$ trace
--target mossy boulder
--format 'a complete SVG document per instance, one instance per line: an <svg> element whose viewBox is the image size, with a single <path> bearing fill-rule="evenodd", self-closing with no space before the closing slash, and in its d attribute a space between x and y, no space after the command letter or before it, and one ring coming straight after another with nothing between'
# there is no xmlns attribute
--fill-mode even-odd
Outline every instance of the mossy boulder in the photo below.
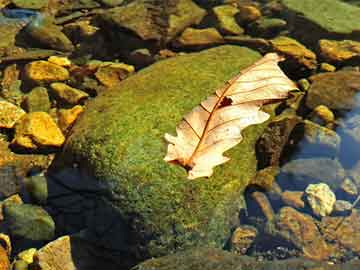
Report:
<svg viewBox="0 0 360 270"><path fill-rule="evenodd" d="M123 222L128 230L123 229L122 233L132 241L126 250L133 250L142 257L157 256L195 245L206 245L222 247L230 235L232 229L238 219L238 214L243 202L242 192L256 172L257 163L254 146L267 124L252 126L243 131L244 139L240 144L226 153L232 159L226 164L216 167L213 175L209 178L201 178L194 181L188 181L186 170L179 166L166 163L163 159L167 148L164 138L166 132L174 134L176 126L184 115L241 70L258 60L260 55L252 50L236 46L222 46L200 52L172 58L158 62L121 82L116 88L107 90L89 103L85 111L80 117L73 128L61 155L59 155L52 173L77 164L80 171L93 177L84 177L82 185L89 186L86 181L95 178L97 183L104 189L101 196L119 215L118 223Z"/></svg>
<svg viewBox="0 0 360 270"><path fill-rule="evenodd" d="M305 43L309 42L315 45L320 38L335 39L349 39L360 40L360 20L358 19L360 15L360 8L343 2L339 0L325 0L321 1L305 0L300 1L296 0L280 0L286 11L289 23L291 21L293 31L296 38Z"/></svg>

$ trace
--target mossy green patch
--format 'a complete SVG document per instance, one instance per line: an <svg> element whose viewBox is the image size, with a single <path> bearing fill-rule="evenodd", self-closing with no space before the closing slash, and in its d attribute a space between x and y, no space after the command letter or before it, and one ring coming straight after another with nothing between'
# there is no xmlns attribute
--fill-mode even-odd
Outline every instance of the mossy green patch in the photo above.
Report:
<svg viewBox="0 0 360 270"><path fill-rule="evenodd" d="M145 256L156 256L194 245L223 246L232 228L233 221L238 219L238 212L242 205L242 192L256 172L256 158L254 145L266 126L266 124L249 127L243 132L244 140L237 146L226 153L232 159L226 164L216 167L213 176L191 181L187 179L187 173L182 167L166 163L163 159L166 153L167 144L164 139L165 132L175 134L175 128L184 115L241 70L258 60L260 55L252 50L235 46L223 46L197 53L185 55L158 62L123 81L117 88L105 92L90 103L74 127L65 147L61 162L78 163L80 168L95 176L98 180L109 192L105 199L111 202L114 207L131 228L136 251L145 251Z"/></svg>

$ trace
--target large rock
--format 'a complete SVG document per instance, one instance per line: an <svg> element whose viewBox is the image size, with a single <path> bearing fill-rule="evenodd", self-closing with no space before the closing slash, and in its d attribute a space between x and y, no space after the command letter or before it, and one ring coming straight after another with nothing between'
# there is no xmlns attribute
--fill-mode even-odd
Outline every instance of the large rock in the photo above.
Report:
<svg viewBox="0 0 360 270"><path fill-rule="evenodd" d="M339 0L326 0L322 1L304 0L300 1L296 0L282 0L281 2L286 10L288 22L292 24L293 33L297 38L306 43L308 42L316 44L318 40L322 38L331 39L351 39L360 40L360 23L359 19L360 13L360 8L343 2Z"/></svg>
<svg viewBox="0 0 360 270"><path fill-rule="evenodd" d="M349 110L354 108L358 106L358 103L356 99L356 95L360 89L360 73L355 71L337 71L339 72L334 72L319 74L310 77L312 84L308 92L306 103L308 107L313 109L319 105L325 105L331 109L340 110Z"/></svg>
<svg viewBox="0 0 360 270"><path fill-rule="evenodd" d="M254 145L266 126L266 124L249 127L244 132L244 141L226 153L232 159L225 164L216 168L214 174L208 179L187 180L187 173L182 167L166 163L163 159L166 153L166 144L163 138L165 132L175 133L175 128L184 115L208 96L228 79L259 58L259 54L248 49L235 46L223 46L201 52L173 58L159 62L126 79L115 89L107 91L89 103L85 111L80 117L73 128L65 146L63 155L58 157L57 172L67 166L79 165L79 169L93 177L84 177L82 187L90 188L88 181L94 177L105 191L100 193L103 199L118 215L117 222L126 225L120 233L132 242L126 246L126 250L134 250L141 256L157 256L179 249L199 244L222 247L230 235L234 219L237 220L238 211L242 204L242 192L256 172L256 159ZM103 219L96 223L105 223ZM115 243L121 246L125 243ZM90 185L95 188L95 184Z"/></svg>

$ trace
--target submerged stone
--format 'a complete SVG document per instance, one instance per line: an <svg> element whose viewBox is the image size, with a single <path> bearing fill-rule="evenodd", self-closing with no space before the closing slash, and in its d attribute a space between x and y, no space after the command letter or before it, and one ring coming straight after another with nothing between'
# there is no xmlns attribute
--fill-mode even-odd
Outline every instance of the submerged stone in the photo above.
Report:
<svg viewBox="0 0 360 270"><path fill-rule="evenodd" d="M334 193L332 191L327 184L323 183L320 183L316 184L311 184L307 187L305 191L307 200L314 214L318 216L323 217L331 214L332 210L333 212L334 205L336 201L336 197Z"/></svg>
<svg viewBox="0 0 360 270"><path fill-rule="evenodd" d="M233 224L243 203L242 192L256 172L256 158L254 145L267 124L252 126L246 129L243 134L244 138L240 144L226 153L232 159L224 165L216 167L213 175L207 179L187 180L187 173L182 167L164 162L167 146L163 138L166 132L175 133L175 128L183 116L242 69L250 65L259 58L259 54L246 48L234 46L223 46L197 53L172 58L158 62L123 81L119 86L104 92L88 104L86 110L76 122L67 141L63 154L58 156L54 173L75 163L79 165L79 169L93 177L85 177L82 183L86 185L87 180L94 178L106 191L101 197L117 215L117 222L123 225L122 237L133 239L130 244L126 242L116 244L138 252L141 257L156 256L199 244L222 247L230 235Z"/></svg>
<svg viewBox="0 0 360 270"><path fill-rule="evenodd" d="M357 60L360 64L360 42L349 40L338 41L334 40L329 40L323 39L319 41L319 48L321 56L327 61L334 63L342 63L346 61L353 60Z"/></svg>

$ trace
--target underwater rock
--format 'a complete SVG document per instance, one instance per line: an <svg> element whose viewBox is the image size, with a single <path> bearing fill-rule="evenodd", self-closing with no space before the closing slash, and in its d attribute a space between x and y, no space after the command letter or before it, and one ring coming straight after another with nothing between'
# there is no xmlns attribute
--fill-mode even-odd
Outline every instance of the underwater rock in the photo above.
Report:
<svg viewBox="0 0 360 270"><path fill-rule="evenodd" d="M0 100L0 128L5 128L9 129L14 127L15 123L23 116L27 113L19 107L9 102L2 100Z"/></svg>
<svg viewBox="0 0 360 270"><path fill-rule="evenodd" d="M270 40L271 45L273 50L289 58L288 61L290 61L297 66L304 67L308 69L313 70L317 68L316 54L294 39L285 36L281 36L274 39Z"/></svg>
<svg viewBox="0 0 360 270"><path fill-rule="evenodd" d="M224 40L220 33L214 28L199 29L191 28L187 28L174 42L174 46L178 48L193 48L195 49L206 48L210 47L224 43Z"/></svg>
<svg viewBox="0 0 360 270"><path fill-rule="evenodd" d="M222 6L217 6L213 8L213 12L216 19L216 25L218 29L222 34L227 35L239 35L244 33L244 29L238 25L235 19L235 15L240 11L234 6L230 5L220 5Z"/></svg>
<svg viewBox="0 0 360 270"><path fill-rule="evenodd" d="M49 114L42 112L34 112L28 114L21 118L21 121L18 122L15 128L15 135L12 143L15 147L19 147L24 149L31 150L43 151L44 150L48 151L52 148L56 148L62 146L65 140L64 136L59 128Z"/></svg>
<svg viewBox="0 0 360 270"><path fill-rule="evenodd" d="M323 122L319 124L324 124L326 125L334 123L335 119L335 115L334 114L327 106L323 105L319 105L315 107L311 114L312 121L317 122L317 120L321 120Z"/></svg>
<svg viewBox="0 0 360 270"><path fill-rule="evenodd" d="M243 225L236 228L231 237L230 242L230 251L236 253L244 255L249 248L251 246L258 234L258 232L256 228L252 226Z"/></svg>
<svg viewBox="0 0 360 270"><path fill-rule="evenodd" d="M281 198L284 203L285 204L292 207L299 209L301 209L305 207L305 203L303 199L304 193L303 191L294 191L286 190L281 194Z"/></svg>
<svg viewBox="0 0 360 270"><path fill-rule="evenodd" d="M352 210L352 205L349 201L343 200L336 200L335 204L334 205L333 212L338 213L342 213L347 212Z"/></svg>
<svg viewBox="0 0 360 270"><path fill-rule="evenodd" d="M119 86L111 91L106 91L87 104L87 108L74 125L63 152L54 164L53 174L60 172L65 168L78 164L81 171L86 172L107 191L97 193L116 215L116 223L124 227L118 236L133 239L129 242L108 242L103 244L119 246L123 249L136 251L140 257L157 256L198 244L222 247L230 236L234 223L238 222L238 213L243 204L242 192L256 173L255 144L267 124L252 126L244 130L244 139L240 144L229 151L230 161L216 168L212 178L188 182L185 170L179 166L169 164L163 161L166 151L166 145L163 138L165 132L175 133L175 127L185 114L243 68L255 62L261 56L252 50L235 46L222 46L212 49L160 61L123 81ZM91 177L85 177L81 182L86 186ZM113 224L113 219L110 224L101 226L107 228ZM96 221L102 224L106 219Z"/></svg>
<svg viewBox="0 0 360 270"><path fill-rule="evenodd" d="M106 86L107 87L113 87L120 83L120 82L131 74L134 73L135 69L133 66L122 63L105 62L100 65L95 74L95 76L99 82Z"/></svg>
<svg viewBox="0 0 360 270"><path fill-rule="evenodd" d="M6 203L4 206L4 219L10 232L10 235L14 237L19 237L30 240L38 241L45 240L49 240L53 238L55 233L55 224L53 220L49 214L41 207L29 204L22 204L18 205L11 203Z"/></svg>
<svg viewBox="0 0 360 270"><path fill-rule="evenodd" d="M306 44L311 43L315 46L319 39L335 39L339 40L344 39L349 39L360 40L360 22L358 19L360 12L360 8L343 2L339 0L325 0L320 2L316 2L312 0L304 0L300 1L296 0L281 0L281 2L286 11L285 17L290 24L292 30L292 34L300 41Z"/></svg>
<svg viewBox="0 0 360 270"><path fill-rule="evenodd" d="M46 61L40 60L39 61L35 61L28 63L25 67L25 76L30 80L38 84L54 82L59 81L63 81L68 80L70 76L68 70L63 67Z"/></svg>
<svg viewBox="0 0 360 270"><path fill-rule="evenodd" d="M44 8L48 6L49 2L49 0L11 0L11 1L16 7L24 9L31 9L36 10Z"/></svg>
<svg viewBox="0 0 360 270"><path fill-rule="evenodd" d="M76 105L81 103L89 97L89 95L85 92L67 85L67 84L59 82L55 82L50 84L51 90L55 97L58 101L63 103L72 105Z"/></svg>
<svg viewBox="0 0 360 270"><path fill-rule="evenodd" d="M282 30L286 29L287 23L287 22L281 19L276 18L272 18L262 17L252 23L248 26L248 31L250 35L258 37L266 38L270 38L274 37L279 34Z"/></svg>
<svg viewBox="0 0 360 270"><path fill-rule="evenodd" d="M284 207L280 209L275 222L275 227L277 231L275 234L279 236L292 243L302 251L304 256L307 258L320 261L328 259L332 252L331 247L327 245L318 228L312 217L306 214L304 214L290 207Z"/></svg>
<svg viewBox="0 0 360 270"><path fill-rule="evenodd" d="M266 190L270 190L272 187L275 180L276 176L279 172L279 167L277 166L270 166L263 169L257 171L256 175L250 184L262 188Z"/></svg>
<svg viewBox="0 0 360 270"><path fill-rule="evenodd" d="M66 133L70 127L74 124L76 120L79 116L84 110L84 107L80 106L81 105L77 105L70 109L62 109L58 110L57 114L58 120L58 124L63 133Z"/></svg>
<svg viewBox="0 0 360 270"><path fill-rule="evenodd" d="M48 62L64 67L70 67L72 64L71 59L70 61L67 57L59 56L50 56L47 60Z"/></svg>
<svg viewBox="0 0 360 270"><path fill-rule="evenodd" d="M33 259L34 255L35 254L37 250L34 248L29 248L29 249L22 251L21 252L17 254L17 259L18 257L21 261L22 260L28 264L29 264L33 263Z"/></svg>
<svg viewBox="0 0 360 270"><path fill-rule="evenodd" d="M331 190L327 184L323 183L318 183L320 184L310 184L305 190L307 200L314 214L318 216L323 217L331 214L332 210L333 212L334 205L336 201L336 197L332 190Z"/></svg>
<svg viewBox="0 0 360 270"><path fill-rule="evenodd" d="M34 203L39 204L45 204L48 196L48 191L47 180L45 176L43 175L34 175L36 176L31 176L26 179L25 178L24 185L25 183L25 188L31 199Z"/></svg>
<svg viewBox="0 0 360 270"><path fill-rule="evenodd" d="M246 23L250 23L257 20L258 19L262 16L261 12L257 7L253 5L243 4L242 5L240 4L238 8L239 10L238 14L236 14L236 18L241 24Z"/></svg>
<svg viewBox="0 0 360 270"><path fill-rule="evenodd" d="M312 83L307 95L306 102L306 106L313 109L319 105L324 105L333 110L349 110L359 106L358 102L356 99L356 95L360 90L360 72L352 71L336 71L338 72L325 73L314 75L309 78Z"/></svg>
<svg viewBox="0 0 360 270"><path fill-rule="evenodd" d="M5 248L0 245L0 270L9 270L10 268L10 262L9 255L5 249Z"/></svg>
<svg viewBox="0 0 360 270"><path fill-rule="evenodd" d="M251 194L251 198L256 202L260 209L262 213L266 218L268 221L272 221L274 219L275 215L275 214L270 202L265 193L257 191L256 191L252 193Z"/></svg>
<svg viewBox="0 0 360 270"><path fill-rule="evenodd" d="M328 63L322 62L324 63L321 63L319 67L319 71L324 72L332 72L336 71L336 67Z"/></svg>
<svg viewBox="0 0 360 270"><path fill-rule="evenodd" d="M360 43L352 40L342 40L344 41L330 40L323 39L319 41L319 47L320 53L324 60L333 63L337 63L342 64L346 61L356 60L360 61Z"/></svg>
<svg viewBox="0 0 360 270"><path fill-rule="evenodd" d="M354 182L349 178L345 178L340 187L342 191L351 196L356 196L358 193L358 189Z"/></svg>
<svg viewBox="0 0 360 270"><path fill-rule="evenodd" d="M270 50L270 43L268 40L261 38L252 37L247 35L241 35L239 36L225 36L224 38L226 43L229 44L238 45L250 48L258 51L264 53Z"/></svg>
<svg viewBox="0 0 360 270"><path fill-rule="evenodd" d="M51 106L50 98L49 97L48 90L44 87L35 87L26 95L22 104L22 105L27 112L34 112L38 111L47 112L50 110Z"/></svg>

